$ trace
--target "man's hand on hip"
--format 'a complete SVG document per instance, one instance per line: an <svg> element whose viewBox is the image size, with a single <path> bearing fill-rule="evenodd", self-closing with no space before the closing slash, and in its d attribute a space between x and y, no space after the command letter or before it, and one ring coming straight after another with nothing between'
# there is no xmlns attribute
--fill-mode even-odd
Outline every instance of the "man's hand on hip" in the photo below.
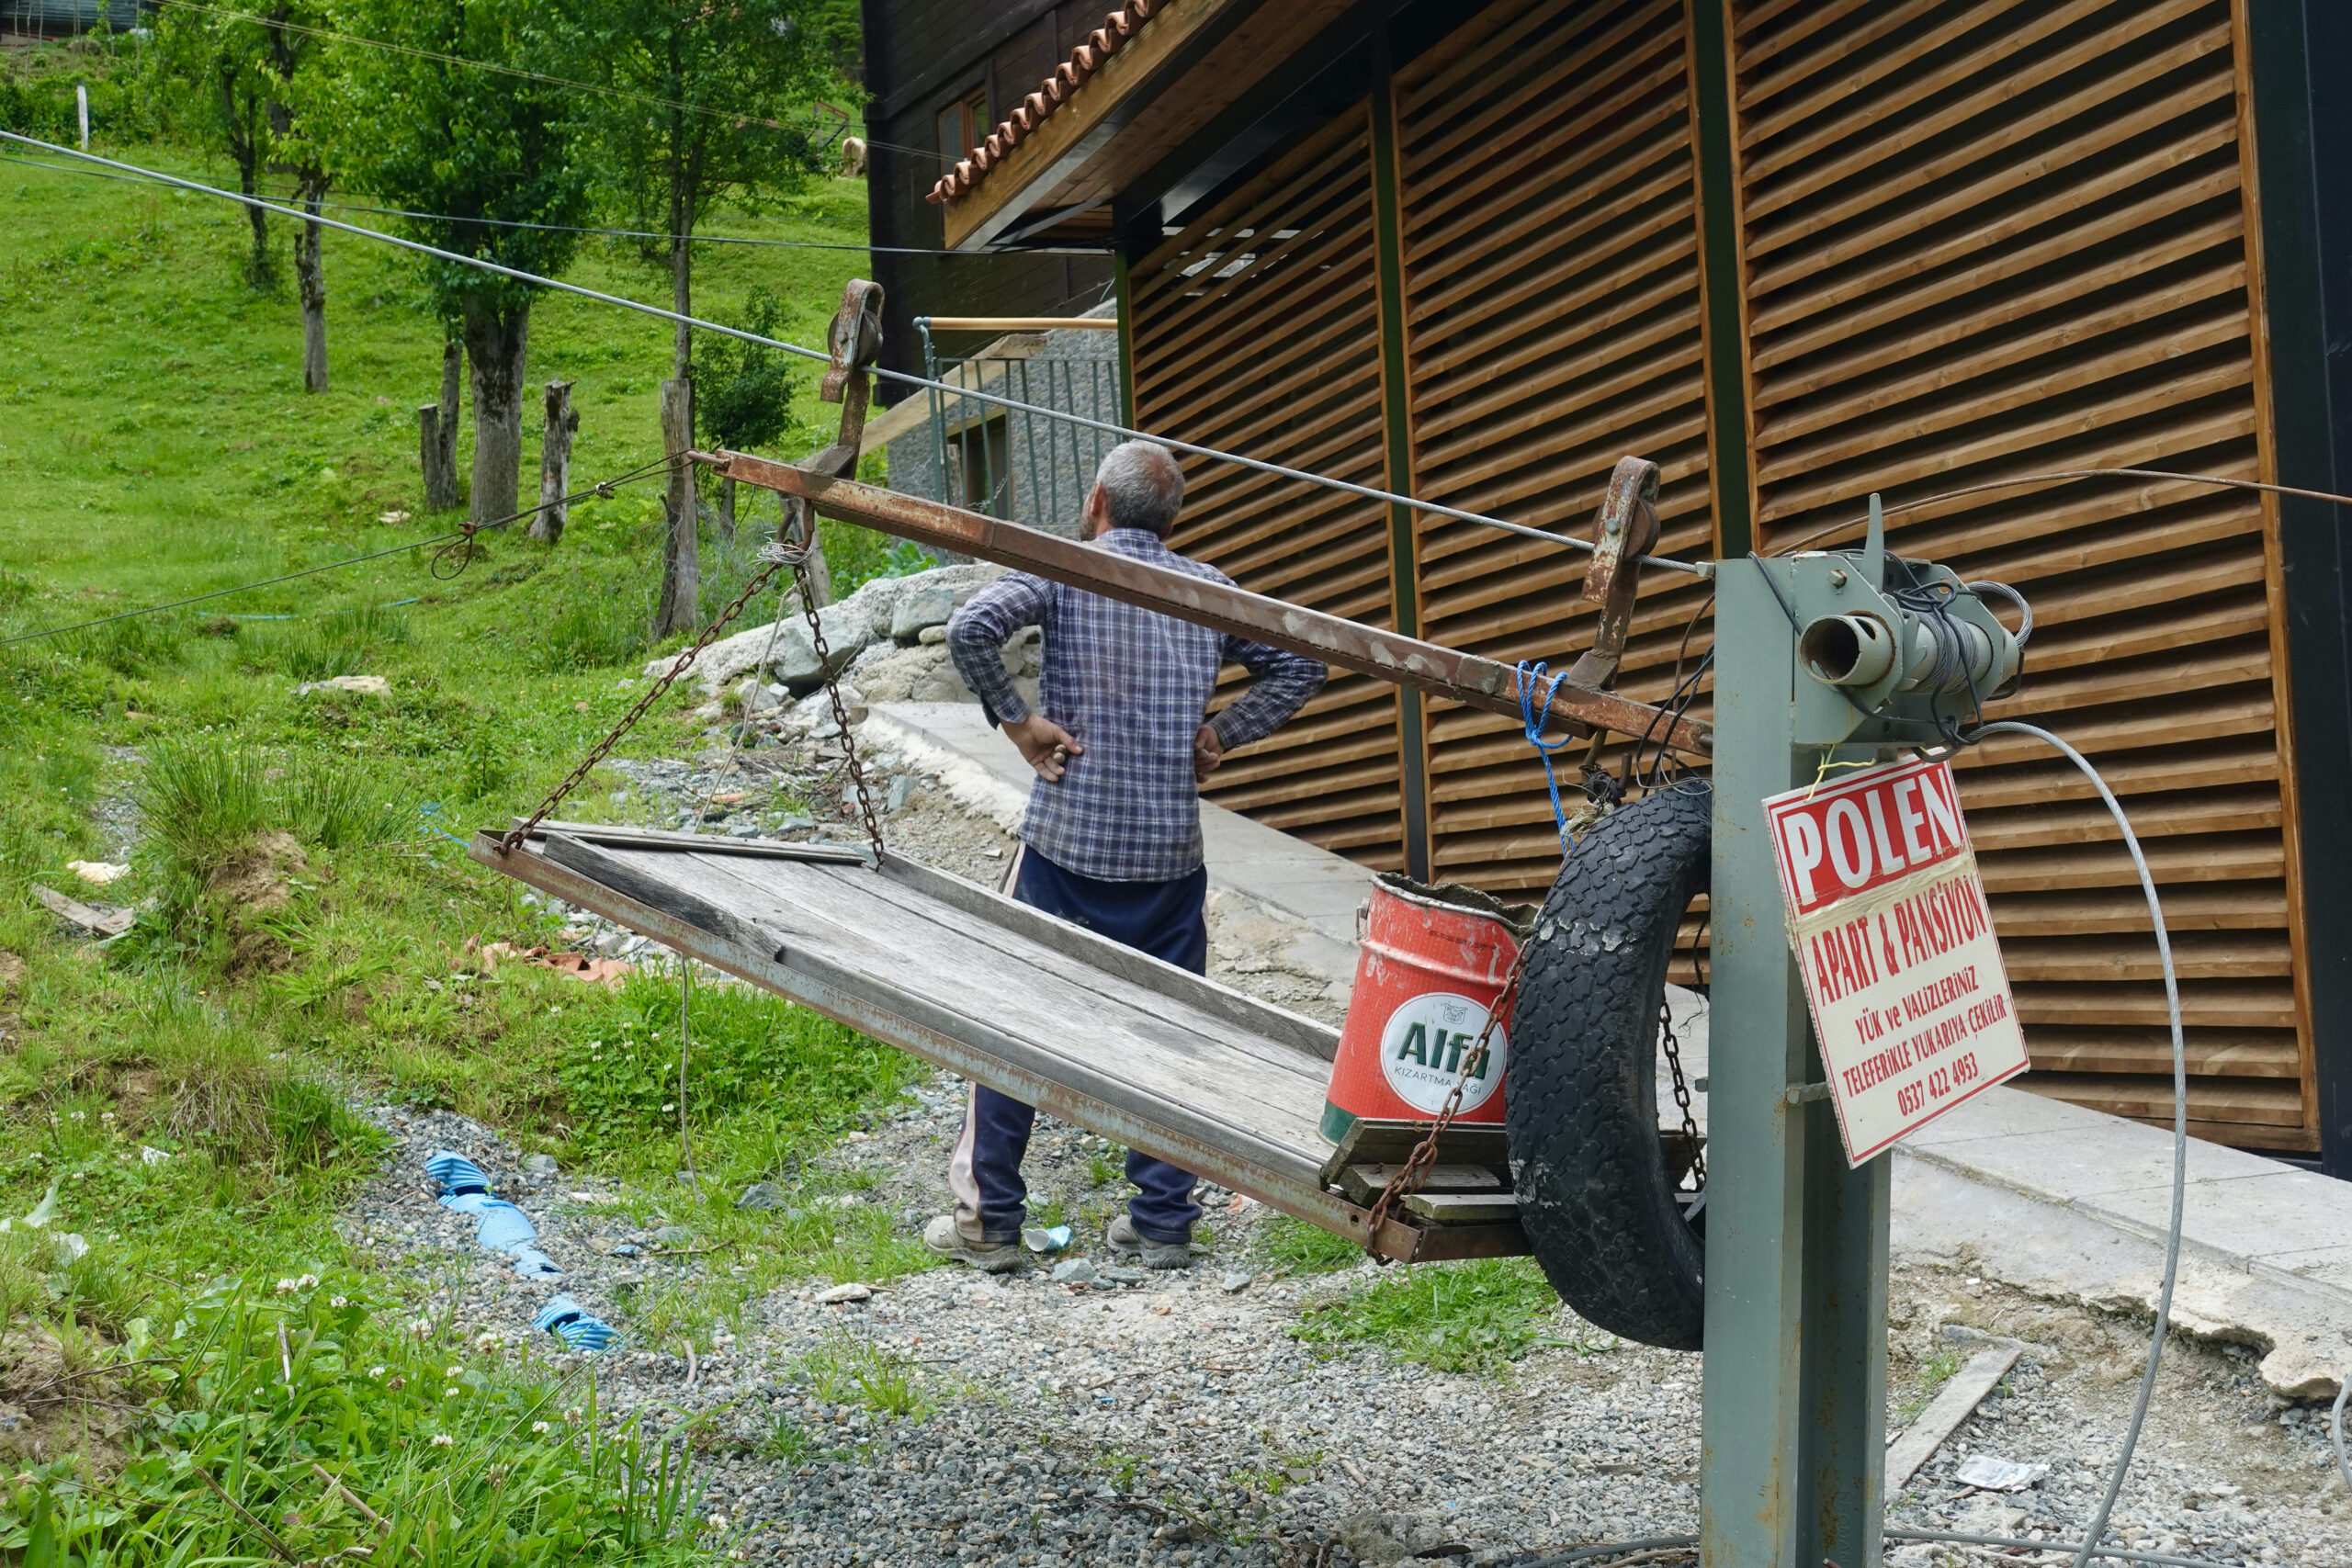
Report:
<svg viewBox="0 0 2352 1568"><path fill-rule="evenodd" d="M1038 775L1048 782L1061 782L1069 758L1083 754L1083 747L1063 728L1034 712L1023 720L1004 725L1003 729Z"/></svg>
<svg viewBox="0 0 2352 1568"><path fill-rule="evenodd" d="M1196 735L1193 747L1193 765L1197 783L1204 782L1221 763L1223 756L1223 741L1212 725L1202 725Z"/></svg>

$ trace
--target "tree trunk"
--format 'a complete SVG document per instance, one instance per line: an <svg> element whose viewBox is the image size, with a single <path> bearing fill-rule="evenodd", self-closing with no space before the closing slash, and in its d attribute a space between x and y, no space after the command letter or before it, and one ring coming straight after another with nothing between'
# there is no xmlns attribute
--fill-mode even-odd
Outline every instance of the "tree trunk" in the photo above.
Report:
<svg viewBox="0 0 2352 1568"><path fill-rule="evenodd" d="M571 402L571 382L551 381L545 387L545 434L543 443L539 509L526 530L530 537L551 545L559 541L568 520L569 468L572 441L581 419Z"/></svg>
<svg viewBox="0 0 2352 1568"><path fill-rule="evenodd" d="M443 411L438 404L427 403L418 407L420 470L423 481L425 509L429 512L447 511L456 505L455 470L440 430Z"/></svg>
<svg viewBox="0 0 2352 1568"><path fill-rule="evenodd" d="M692 276L691 248L682 232L673 231L671 247L673 302L673 309L680 318L692 315ZM673 376L679 379L689 379L692 375L692 331L684 320L675 322L673 359ZM677 204L673 204L673 221L676 221Z"/></svg>
<svg viewBox="0 0 2352 1568"><path fill-rule="evenodd" d="M463 309L466 348L471 369L475 433L469 519L479 525L510 517L518 511L522 409L529 312L527 300L501 310L479 296L470 296Z"/></svg>
<svg viewBox="0 0 2352 1568"><path fill-rule="evenodd" d="M250 133L240 104L233 68L224 63L220 73L219 86L222 121L230 154L237 169L241 192L249 198L256 197L261 149L254 135ZM242 206L252 232L253 248L246 268L246 280L254 289L273 289L276 278L265 209L247 203Z"/></svg>
<svg viewBox="0 0 2352 1568"><path fill-rule="evenodd" d="M325 320L326 297L322 252L322 230L315 219L321 209L323 188L303 193L302 207L313 219L304 223L294 243L294 262L302 314L304 346L304 383L307 392L322 395L329 390Z"/></svg>
<svg viewBox="0 0 2352 1568"><path fill-rule="evenodd" d="M663 381L661 404L663 449L673 460L664 506L667 528L663 558L663 574L652 633L655 638L696 628L698 594L697 509L693 467L682 457L693 446L693 384L689 378Z"/></svg>
<svg viewBox="0 0 2352 1568"><path fill-rule="evenodd" d="M447 474L448 486L444 507L453 507L458 503L456 456L465 367L465 349L461 335L451 335L445 342L439 409L440 468Z"/></svg>

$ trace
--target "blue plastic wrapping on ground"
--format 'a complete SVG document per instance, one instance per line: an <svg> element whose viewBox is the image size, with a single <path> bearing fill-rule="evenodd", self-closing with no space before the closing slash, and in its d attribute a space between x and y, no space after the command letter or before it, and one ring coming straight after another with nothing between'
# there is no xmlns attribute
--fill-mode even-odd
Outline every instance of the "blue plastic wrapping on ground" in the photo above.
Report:
<svg viewBox="0 0 2352 1568"><path fill-rule="evenodd" d="M450 1211L478 1216L477 1243L488 1250L509 1255L516 1273L527 1279L559 1278L562 1271L546 1254L536 1249L537 1231L529 1217L514 1204L491 1194L487 1174L465 1156L445 1149L429 1157L425 1167L427 1175L445 1189L438 1201Z"/></svg>
<svg viewBox="0 0 2352 1568"><path fill-rule="evenodd" d="M571 1350L593 1354L608 1347L618 1337L616 1330L583 1309L566 1293L551 1299L534 1319L534 1327L559 1336Z"/></svg>

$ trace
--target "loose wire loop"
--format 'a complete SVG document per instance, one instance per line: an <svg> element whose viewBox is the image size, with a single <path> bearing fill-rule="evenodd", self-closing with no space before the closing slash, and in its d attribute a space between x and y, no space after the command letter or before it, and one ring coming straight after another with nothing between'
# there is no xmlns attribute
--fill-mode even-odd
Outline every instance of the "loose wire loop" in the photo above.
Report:
<svg viewBox="0 0 2352 1568"><path fill-rule="evenodd" d="M680 454L651 460L619 475L607 478L580 491L517 511L501 518L479 523L469 520L458 525L456 536L436 551L428 564L429 574L440 581L452 581L463 574L479 552L475 538L481 533L503 529L516 522L591 498L614 500L616 486L638 482L656 473L678 468L686 462L685 455Z"/></svg>

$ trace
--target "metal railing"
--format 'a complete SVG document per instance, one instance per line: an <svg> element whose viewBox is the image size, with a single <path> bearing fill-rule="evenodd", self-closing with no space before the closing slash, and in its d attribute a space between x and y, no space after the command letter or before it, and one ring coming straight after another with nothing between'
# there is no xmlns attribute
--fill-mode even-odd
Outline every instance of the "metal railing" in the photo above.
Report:
<svg viewBox="0 0 2352 1568"><path fill-rule="evenodd" d="M1040 336L1028 353L1006 352L1010 339L989 345L1000 353L966 358L943 357L937 351L929 319L919 319L927 378L943 385L927 389L933 499L1057 534L1073 535L1091 476L1116 437L1035 412L962 395L962 388L1035 408L1119 423L1122 412L1115 351L1094 355L1058 347L1051 335Z"/></svg>

